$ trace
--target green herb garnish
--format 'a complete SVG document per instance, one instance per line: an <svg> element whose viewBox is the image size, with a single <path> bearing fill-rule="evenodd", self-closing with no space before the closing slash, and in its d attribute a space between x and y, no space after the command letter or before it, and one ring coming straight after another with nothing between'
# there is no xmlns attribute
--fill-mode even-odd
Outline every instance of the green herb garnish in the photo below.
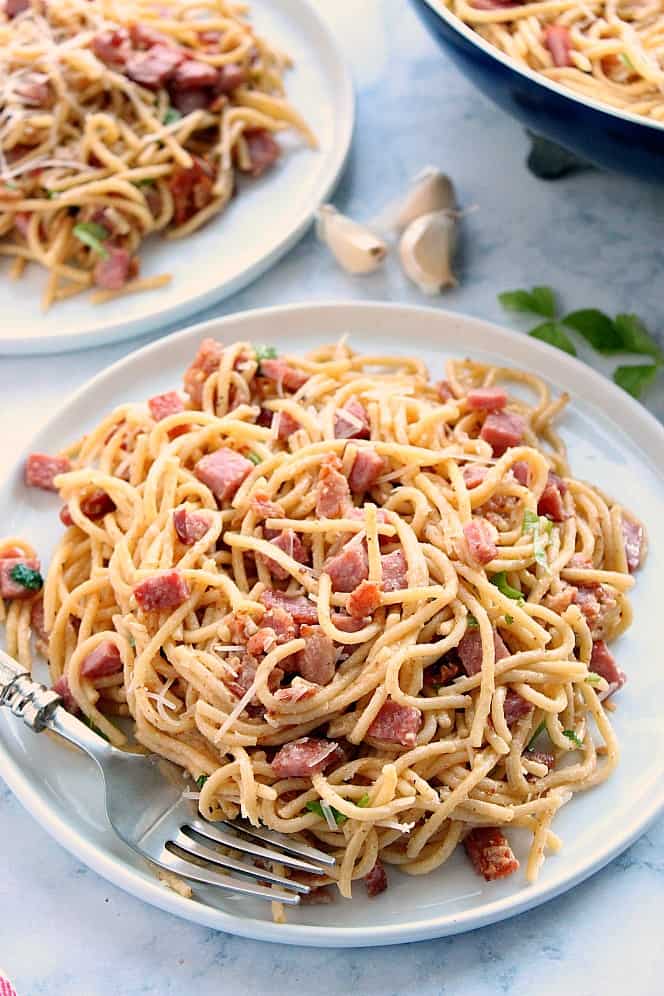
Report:
<svg viewBox="0 0 664 996"><path fill-rule="evenodd" d="M634 71L634 67L629 57L626 53L619 53L619 57L625 66L630 70Z"/></svg>
<svg viewBox="0 0 664 996"><path fill-rule="evenodd" d="M45 195L47 199L54 199L60 196L60 192L53 190L49 189L45 189Z"/></svg>
<svg viewBox="0 0 664 996"><path fill-rule="evenodd" d="M473 614L469 613L467 615L467 628L471 629L475 629L479 626L478 622L476 618Z"/></svg>
<svg viewBox="0 0 664 996"><path fill-rule="evenodd" d="M508 311L537 314L547 318L554 318L556 314L555 296L553 290L546 286L535 286L529 291L522 289L504 292L497 296L503 308Z"/></svg>
<svg viewBox="0 0 664 996"><path fill-rule="evenodd" d="M563 730L563 735L575 744L576 747L581 748L583 747L583 744L574 730Z"/></svg>
<svg viewBox="0 0 664 996"><path fill-rule="evenodd" d="M368 793L366 793L354 804L361 808L365 808L369 806L370 800Z"/></svg>
<svg viewBox="0 0 664 996"><path fill-rule="evenodd" d="M576 348L561 326L558 322L550 321L541 324L537 326L528 333L530 336L546 343L566 352L571 355L576 356L577 352Z"/></svg>
<svg viewBox="0 0 664 996"><path fill-rule="evenodd" d="M512 625L514 622L514 617L506 613L504 617L506 625Z"/></svg>
<svg viewBox="0 0 664 996"><path fill-rule="evenodd" d="M490 578L491 583L495 585L503 595L509 598L523 602L524 598L523 593L510 585L507 579L506 571L501 571Z"/></svg>
<svg viewBox="0 0 664 996"><path fill-rule="evenodd" d="M206 774L202 774L196 778L195 781L199 789L202 789L209 777L210 776Z"/></svg>
<svg viewBox="0 0 664 996"><path fill-rule="evenodd" d="M594 672L589 672L587 676L585 677L584 681L589 684L594 686L599 684L602 679L600 675Z"/></svg>
<svg viewBox="0 0 664 996"><path fill-rule="evenodd" d="M320 801L313 801L307 803L305 808L309 811L315 813L325 820L325 818ZM334 818L337 825L340 826L347 821L348 818L334 807L330 806L329 808Z"/></svg>
<svg viewBox="0 0 664 996"><path fill-rule="evenodd" d="M552 522L544 516L540 516L528 509L524 513L522 530L523 534L528 534L532 535L534 556L537 563L548 571L549 569L546 554L546 547L549 541L552 529Z"/></svg>
<svg viewBox="0 0 664 996"><path fill-rule="evenodd" d="M169 106L166 111L163 118L163 124L168 125L172 124L178 121L182 118L182 114L178 110L174 108Z"/></svg>
<svg viewBox="0 0 664 996"><path fill-rule="evenodd" d="M546 727L546 721L542 720L536 729L533 735L527 745L527 750L531 750L534 744L537 740Z"/></svg>
<svg viewBox="0 0 664 996"><path fill-rule="evenodd" d="M621 366L617 367L613 374L613 379L616 384L621 387L633 397L639 399L644 391L654 380L659 368L659 364L649 364L646 365Z"/></svg>
<svg viewBox="0 0 664 996"><path fill-rule="evenodd" d="M256 359L259 363L264 360L277 358L278 355L276 347L263 344L256 347L255 350L255 355Z"/></svg>
<svg viewBox="0 0 664 996"><path fill-rule="evenodd" d="M149 187L154 187L155 181L151 178L139 179L141 180L132 181L133 185L137 186L138 188Z"/></svg>
<svg viewBox="0 0 664 996"><path fill-rule="evenodd" d="M33 591L39 591L43 586L43 577L39 571L29 567L22 563L17 563L10 571L10 578L27 589Z"/></svg>
<svg viewBox="0 0 664 996"><path fill-rule="evenodd" d="M100 737L108 742L108 738L94 723L90 718L84 715L81 715L80 719L91 731Z"/></svg>
<svg viewBox="0 0 664 996"><path fill-rule="evenodd" d="M103 258L108 258L108 252L103 243L109 236L109 231L103 226L94 222L83 222L74 226L73 231L74 236Z"/></svg>
<svg viewBox="0 0 664 996"><path fill-rule="evenodd" d="M254 465L258 465L262 462L262 458L257 454L253 451L247 452L247 457Z"/></svg>
<svg viewBox="0 0 664 996"><path fill-rule="evenodd" d="M136 645L136 641L134 636L130 633L127 639L128 639L129 644L132 649L135 649Z"/></svg>
<svg viewBox="0 0 664 996"><path fill-rule="evenodd" d="M570 313L561 319L563 324L577 332L597 351L606 355L620 351L621 347L621 342L619 334L616 330L612 321L607 315L596 309L583 309Z"/></svg>

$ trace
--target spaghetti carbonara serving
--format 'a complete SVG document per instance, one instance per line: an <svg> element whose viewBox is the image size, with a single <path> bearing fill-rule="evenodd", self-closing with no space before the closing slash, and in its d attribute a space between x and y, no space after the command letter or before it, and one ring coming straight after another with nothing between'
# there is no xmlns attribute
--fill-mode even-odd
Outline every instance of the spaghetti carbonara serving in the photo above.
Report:
<svg viewBox="0 0 664 996"><path fill-rule="evenodd" d="M139 279L138 249L146 235L163 231L168 238L185 237L225 209L235 192L238 173L256 177L274 165L282 151L274 134L292 126L314 147L317 140L285 97L282 78L290 60L254 32L243 16L244 5L225 0L4 0L0 15L0 254L13 259L10 276L19 278L27 262L36 262L48 270L44 307L95 286L94 301L103 301L120 293L162 287L170 275Z"/></svg>
<svg viewBox="0 0 664 996"><path fill-rule="evenodd" d="M206 338L184 376L184 394L173 391L115 409L95 429L59 455L31 454L26 466L26 483L60 492L64 529L42 588L36 551L15 536L0 543L0 586L9 651L30 667L32 631L64 701L118 747L126 744L127 716L139 744L178 763L197 783L200 810L208 819L245 817L287 834L307 834L338 859L328 878L349 898L352 880L364 879L371 895L387 886L386 864L417 876L440 866L462 842L477 871L489 880L511 874L519 866L505 833L518 826L533 835L525 874L533 881L545 854L561 847L552 827L556 813L575 794L607 779L619 759L609 717L612 695L626 680L607 645L631 624L629 592L646 547L643 529L627 510L570 473L554 420L566 403L534 375L466 360L448 362L446 379L433 384L422 361L408 356L355 354L343 341L297 358L243 341L227 346Z"/></svg>

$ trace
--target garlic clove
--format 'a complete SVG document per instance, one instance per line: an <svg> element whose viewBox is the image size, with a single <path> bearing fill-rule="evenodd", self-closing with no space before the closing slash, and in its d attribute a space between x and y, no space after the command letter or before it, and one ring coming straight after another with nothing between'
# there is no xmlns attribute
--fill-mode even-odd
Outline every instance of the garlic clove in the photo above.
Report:
<svg viewBox="0 0 664 996"><path fill-rule="evenodd" d="M372 273L383 263L388 251L387 244L366 227L337 211L333 206L328 204L321 207L317 213L316 230L319 240L326 244L341 267L351 274L358 275Z"/></svg>
<svg viewBox="0 0 664 996"><path fill-rule="evenodd" d="M435 294L449 286L456 286L457 281L452 271L451 264L457 241L457 221L455 215L448 211L437 211L422 215L411 222L401 237L399 248L400 261L406 274L425 294Z"/></svg>
<svg viewBox="0 0 664 996"><path fill-rule="evenodd" d="M430 166L422 170L415 179L402 204L395 219L395 227L402 232L411 222L425 214L443 210L454 211L456 207L456 198L453 184L450 178L434 167Z"/></svg>

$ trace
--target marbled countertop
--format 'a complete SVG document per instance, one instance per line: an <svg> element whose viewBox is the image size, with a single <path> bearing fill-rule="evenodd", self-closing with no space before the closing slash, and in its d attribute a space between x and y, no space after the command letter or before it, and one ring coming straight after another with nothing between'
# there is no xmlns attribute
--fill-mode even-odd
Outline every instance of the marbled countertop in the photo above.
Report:
<svg viewBox="0 0 664 996"><path fill-rule="evenodd" d="M289 948L238 939L192 925L144 905L110 885L73 859L42 831L0 782L0 964L13 980L20 996L113 996L240 993L292 996L292 992L367 996L545 994L654 996L662 992L664 969L661 918L664 901L664 823L660 820L637 844L593 878L540 909L464 936L392 948L342 951ZM549 184L537 180L524 167L529 144L520 127L478 95L438 51L403 0L317 0L343 42L356 74L359 117L353 154L335 199L338 206L362 218L372 218L425 163L437 163L455 179L463 205L478 207L464 219L458 288L439 300L444 307L500 321L497 291L544 282L562 291L567 308L598 306L610 311L638 311L656 330L664 319L662 223L664 192L620 177L584 172ZM134 342L59 357L0 359L0 394L4 413L12 412L11 430L3 429L0 447L4 465L14 460L40 423L60 404L63 396L138 345ZM348 278L318 249L310 233L272 272L204 317L254 307L309 299L370 298L426 303L394 268L365 279ZM664 390L652 392L647 404L664 417Z"/></svg>

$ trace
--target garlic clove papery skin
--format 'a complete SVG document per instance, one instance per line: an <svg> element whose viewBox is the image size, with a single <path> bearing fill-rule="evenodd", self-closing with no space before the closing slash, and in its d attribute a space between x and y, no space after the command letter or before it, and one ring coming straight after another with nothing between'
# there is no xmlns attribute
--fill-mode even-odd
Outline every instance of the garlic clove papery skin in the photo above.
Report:
<svg viewBox="0 0 664 996"><path fill-rule="evenodd" d="M317 236L329 249L341 267L352 275L361 275L373 272L381 266L388 252L388 245L368 228L339 212L331 205L323 205L317 214L316 227Z"/></svg>
<svg viewBox="0 0 664 996"><path fill-rule="evenodd" d="M423 215L439 211L456 211L456 197L453 183L449 177L433 167L426 167L415 179L402 204L395 219L395 226L398 231L403 231L410 223Z"/></svg>
<svg viewBox="0 0 664 996"><path fill-rule="evenodd" d="M456 247L457 237L457 221L455 215L448 211L438 211L425 214L412 221L402 235L399 247L400 260L406 274L418 287L424 293L432 295L439 293L443 288L458 285L452 269L452 258Z"/></svg>

